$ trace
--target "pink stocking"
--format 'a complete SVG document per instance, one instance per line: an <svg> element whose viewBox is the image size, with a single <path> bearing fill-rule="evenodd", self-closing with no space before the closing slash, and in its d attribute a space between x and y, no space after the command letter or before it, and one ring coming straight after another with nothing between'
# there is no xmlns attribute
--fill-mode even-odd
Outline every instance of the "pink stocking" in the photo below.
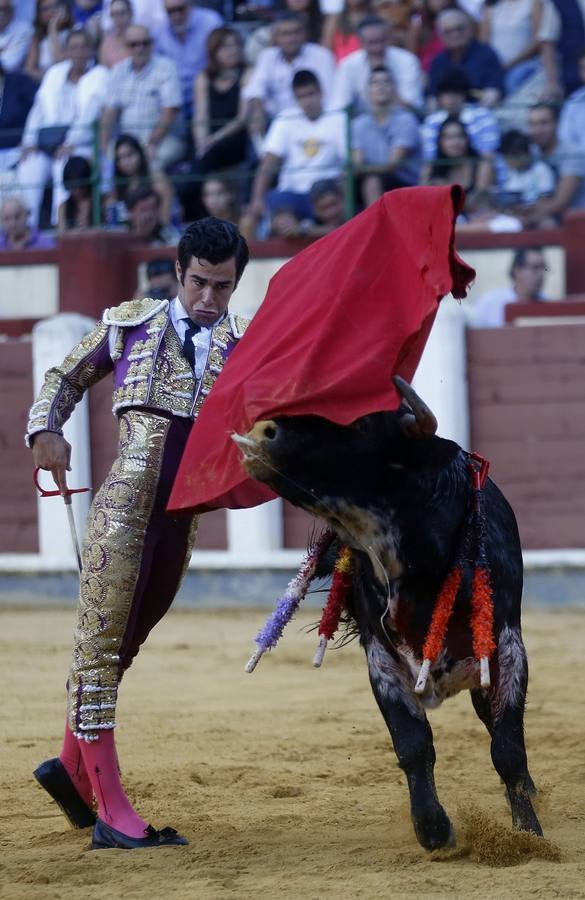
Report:
<svg viewBox="0 0 585 900"><path fill-rule="evenodd" d="M82 756L78 740L71 731L67 723L66 724L63 745L59 758L61 763L67 772L79 795L88 806L92 806L93 791Z"/></svg>
<svg viewBox="0 0 585 900"><path fill-rule="evenodd" d="M79 742L83 759L98 805L98 816L105 823L129 837L138 838L143 837L148 824L139 817L124 791L119 775L113 729L105 729L100 732L97 740L88 742L81 740Z"/></svg>

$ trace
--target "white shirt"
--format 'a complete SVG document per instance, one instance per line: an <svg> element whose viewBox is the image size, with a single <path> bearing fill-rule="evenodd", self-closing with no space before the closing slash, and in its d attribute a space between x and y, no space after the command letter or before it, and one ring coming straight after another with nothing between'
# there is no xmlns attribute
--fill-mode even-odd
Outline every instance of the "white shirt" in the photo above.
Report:
<svg viewBox="0 0 585 900"><path fill-rule="evenodd" d="M358 107L357 111L368 111L366 96L368 81L371 69L365 50L361 49L349 54L340 61L336 69L330 108L338 110L343 109L354 104ZM422 72L418 58L410 51L397 47L387 47L385 51L385 65L394 79L398 96L402 102L416 109L423 108L423 81Z"/></svg>
<svg viewBox="0 0 585 900"><path fill-rule="evenodd" d="M341 113L323 113L317 120L309 120L299 108L283 113L273 121L264 140L262 151L274 154L283 161L280 171L277 190L304 194L308 193L315 182L322 179L336 179L341 175L348 156L345 114Z"/></svg>
<svg viewBox="0 0 585 900"><path fill-rule="evenodd" d="M0 32L0 61L5 71L10 72L19 70L24 63L33 35L33 29L30 24L14 17L8 24L5 29Z"/></svg>
<svg viewBox="0 0 585 900"><path fill-rule="evenodd" d="M491 290L481 295L475 303L471 315L471 323L474 327L483 328L495 328L505 325L505 307L510 303L518 302L519 298L512 286L511 286ZM544 301L545 297L539 296L538 301Z"/></svg>
<svg viewBox="0 0 585 900"><path fill-rule="evenodd" d="M192 340L195 351L195 362L194 373L197 380L201 379L210 348L213 327L223 320L228 313L224 313L216 322L209 326L199 325L199 331L192 336ZM187 330L191 321L181 302L177 295L170 305L170 314L171 322L180 340L182 347L184 342Z"/></svg>
<svg viewBox="0 0 585 900"><path fill-rule="evenodd" d="M268 115L272 117L296 105L292 89L292 79L297 70L311 70L318 78L323 96L324 107L327 103L334 77L335 61L332 53L324 47L308 42L303 45L299 53L291 62L287 61L278 47L268 47L260 52L257 63L252 70L248 83L242 90L242 95L245 100L257 99L261 100Z"/></svg>

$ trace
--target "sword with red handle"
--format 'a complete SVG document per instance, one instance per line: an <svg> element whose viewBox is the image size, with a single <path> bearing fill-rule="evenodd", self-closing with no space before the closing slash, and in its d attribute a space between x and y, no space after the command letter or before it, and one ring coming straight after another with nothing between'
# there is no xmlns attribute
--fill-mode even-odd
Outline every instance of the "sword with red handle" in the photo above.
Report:
<svg viewBox="0 0 585 900"><path fill-rule="evenodd" d="M39 478L40 466L34 470L33 477L33 481L38 491L41 498L62 496L66 508L70 532L80 575L82 571L82 566L80 549L72 507L72 495L87 492L91 489L87 488L66 489L64 492L59 489L53 490L47 490L43 488L39 482Z"/></svg>

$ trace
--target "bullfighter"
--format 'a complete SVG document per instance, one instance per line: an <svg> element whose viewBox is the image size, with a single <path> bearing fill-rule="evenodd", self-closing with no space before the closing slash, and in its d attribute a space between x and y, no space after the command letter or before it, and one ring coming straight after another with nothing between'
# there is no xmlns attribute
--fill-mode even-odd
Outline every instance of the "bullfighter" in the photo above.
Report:
<svg viewBox="0 0 585 900"><path fill-rule="evenodd" d="M71 667L67 686L68 698L65 737L60 756L42 763L34 773L38 781L57 802L75 827L93 827L92 847L133 849L187 843L173 828L153 829L134 809L123 788L119 775L114 738L118 684L147 636L169 608L180 585L194 543L198 517L168 514L165 509L185 443L203 402L245 330L247 321L230 313L227 306L248 261L248 245L233 224L211 217L190 224L178 244L176 267L179 291L175 300L135 299L105 310L102 321L71 351L62 364L48 371L42 388L31 409L26 439L33 452L35 465L51 471L59 490L65 491L71 448L63 436L62 427L87 389L112 371L114 376L113 409L119 420L119 448L114 463L91 505L82 553L82 571ZM97 803L97 818L92 808L93 796Z"/></svg>

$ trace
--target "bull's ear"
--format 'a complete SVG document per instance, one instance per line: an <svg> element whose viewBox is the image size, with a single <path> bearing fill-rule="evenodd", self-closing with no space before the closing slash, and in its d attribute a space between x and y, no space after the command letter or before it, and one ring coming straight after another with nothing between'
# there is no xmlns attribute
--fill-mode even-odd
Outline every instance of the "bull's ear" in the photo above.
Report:
<svg viewBox="0 0 585 900"><path fill-rule="evenodd" d="M408 404L407 411L399 419L400 428L406 436L415 439L422 439L432 437L436 434L438 424L435 416L425 402L419 397L410 384L399 376L395 375L392 380L401 395Z"/></svg>

